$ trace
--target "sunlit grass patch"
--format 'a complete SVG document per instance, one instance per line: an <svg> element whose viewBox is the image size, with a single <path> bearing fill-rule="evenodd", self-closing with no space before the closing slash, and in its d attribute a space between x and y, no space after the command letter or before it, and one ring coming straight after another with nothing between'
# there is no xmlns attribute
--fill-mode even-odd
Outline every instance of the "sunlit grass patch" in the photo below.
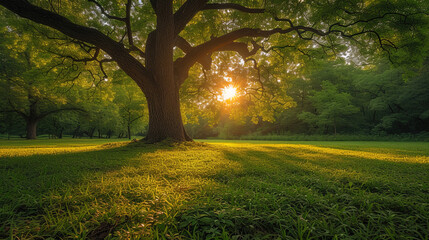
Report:
<svg viewBox="0 0 429 240"><path fill-rule="evenodd" d="M306 150L323 155L326 154L338 155L344 157L354 157L366 159L383 160L383 161L398 162L421 163L429 163L429 156L412 156L395 153L379 153L367 151L362 151L348 150L332 148L311 146L312 145L303 145L287 145L290 149L291 147L300 149L301 151Z"/></svg>
<svg viewBox="0 0 429 240"><path fill-rule="evenodd" d="M100 148L96 146L91 146L87 147L75 147L69 148L71 147L40 148L14 148L0 149L0 157L12 157L25 156L38 155L49 154L47 155L54 154L60 154L78 152L88 151L92 151Z"/></svg>
<svg viewBox="0 0 429 240"><path fill-rule="evenodd" d="M369 143L335 143L322 142L309 144L285 142L276 144L231 143L163 145L93 142L87 144L55 141L39 142L33 146L17 142L13 145L0 147L0 151L14 149L12 154L0 158L0 238L47 238L64 239L68 238L93 239L101 238L114 239L249 239L259 238L279 239L327 239L344 238L353 239L398 238L423 239L428 238L429 204L429 165L426 160L429 155L425 145L401 145ZM19 155L19 149L28 151L26 155ZM42 153L41 149L48 149L52 152Z"/></svg>
<svg viewBox="0 0 429 240"><path fill-rule="evenodd" d="M291 148L299 150L299 152L294 153L304 157L317 158L318 156L323 157L331 155L336 155L344 157L356 157L366 159L382 160L387 161L399 162L422 163L429 163L429 156L425 155L417 155L413 156L416 151L409 151L398 149L390 149L374 148L363 150L356 150L344 149L336 147L332 147L318 146L306 144L280 144L278 143L274 145L273 144L269 144L265 141L266 142L260 143L256 146L253 144L239 144L233 143L213 143L231 147L240 148L247 148L260 149L264 147L269 147L279 149L283 149L290 152ZM429 143L423 143L427 145L427 150L429 153ZM396 143L399 148L401 143ZM376 152L381 150L383 152ZM374 145L378 145L375 142ZM409 153L405 154L402 153Z"/></svg>
<svg viewBox="0 0 429 240"><path fill-rule="evenodd" d="M22 147L64 147L87 146L93 146L112 143L113 142L117 143L120 142L129 142L129 139L106 139L102 138L100 139L96 138L92 139L84 139L67 138L63 139L56 139L52 140L48 139L26 140L18 140L14 139L12 140L8 140L0 139L0 148L6 148L13 147L17 148Z"/></svg>
<svg viewBox="0 0 429 240"><path fill-rule="evenodd" d="M129 143L110 143L106 144L100 145L80 146L81 145L73 146L75 145L68 146L64 146L64 144L61 146L30 146L8 147L0 147L0 157L17 157L37 155L44 155L63 154L80 152L84 152L101 150L110 148L115 147L119 147L125 145Z"/></svg>

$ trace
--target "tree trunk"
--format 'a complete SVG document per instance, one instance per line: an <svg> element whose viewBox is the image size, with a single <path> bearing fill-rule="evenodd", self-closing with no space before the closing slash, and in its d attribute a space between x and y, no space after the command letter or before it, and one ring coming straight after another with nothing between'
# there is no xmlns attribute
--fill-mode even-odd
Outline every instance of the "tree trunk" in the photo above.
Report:
<svg viewBox="0 0 429 240"><path fill-rule="evenodd" d="M73 133L73 137L71 138L77 138L79 134L80 129L80 125L78 125L75 129Z"/></svg>
<svg viewBox="0 0 429 240"><path fill-rule="evenodd" d="M185 133L181 115L179 96L179 91L175 89L175 86L167 86L162 89L152 94L147 94L146 98L147 98L149 113L149 127L146 139L149 142L158 142L166 139L170 139L174 141L189 141L193 140Z"/></svg>
<svg viewBox="0 0 429 240"><path fill-rule="evenodd" d="M127 125L128 138L131 139L131 128L129 122Z"/></svg>
<svg viewBox="0 0 429 240"><path fill-rule="evenodd" d="M334 117L334 126L333 124L334 128L334 134L336 137L337 133L337 125L336 127L337 123L336 125L336 120Z"/></svg>
<svg viewBox="0 0 429 240"><path fill-rule="evenodd" d="M108 130L107 135L106 137L110 139L112 134L113 134L113 131L112 130Z"/></svg>
<svg viewBox="0 0 429 240"><path fill-rule="evenodd" d="M31 93L28 93L28 98L30 102L29 110L29 114L26 118L25 116L26 124L26 138L29 139L36 139L37 137L37 124L39 119L38 116L38 101L36 98L35 99Z"/></svg>
<svg viewBox="0 0 429 240"><path fill-rule="evenodd" d="M148 35L146 49L146 68L154 75L152 80L155 84L149 89L145 89L142 85L141 88L145 94L148 103L149 115L149 128L146 138L147 142L158 142L166 139L170 139L174 141L184 141L191 140L185 132L182 121L180 109L179 92L180 84L174 76L173 49L176 36L175 35L173 8L172 1L157 1L156 9L157 15L157 29Z"/></svg>
<svg viewBox="0 0 429 240"><path fill-rule="evenodd" d="M29 139L36 139L37 137L37 120L32 119L28 119L26 125L26 138Z"/></svg>
<svg viewBox="0 0 429 240"><path fill-rule="evenodd" d="M88 132L87 131L87 135L91 138L89 139L92 139L95 131L95 128L90 128Z"/></svg>

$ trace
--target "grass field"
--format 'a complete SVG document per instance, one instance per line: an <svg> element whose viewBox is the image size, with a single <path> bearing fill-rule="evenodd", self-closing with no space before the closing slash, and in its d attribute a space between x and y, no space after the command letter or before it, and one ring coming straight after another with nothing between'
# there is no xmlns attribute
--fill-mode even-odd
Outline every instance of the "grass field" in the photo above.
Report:
<svg viewBox="0 0 429 240"><path fill-rule="evenodd" d="M255 141L224 141L216 140L205 143L193 143L170 146L166 144L148 145L140 143L118 142L110 143L106 140L70 140L0 141L0 238L11 239L132 239L429 239L429 143L409 142L277 142Z"/></svg>

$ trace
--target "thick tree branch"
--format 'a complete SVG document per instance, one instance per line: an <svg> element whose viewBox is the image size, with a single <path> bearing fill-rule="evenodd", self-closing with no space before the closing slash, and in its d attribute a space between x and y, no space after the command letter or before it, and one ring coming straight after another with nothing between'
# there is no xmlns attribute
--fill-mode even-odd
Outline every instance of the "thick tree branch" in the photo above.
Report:
<svg viewBox="0 0 429 240"><path fill-rule="evenodd" d="M126 6L126 15L125 20L127 31L127 35L129 43L130 46L134 46L133 41L132 31L131 26L130 16L131 12L131 7L132 1L130 0L128 0Z"/></svg>
<svg viewBox="0 0 429 240"><path fill-rule="evenodd" d="M174 20L175 30L174 32L176 36L179 34L192 19L197 13L203 9L208 0L187 0L174 14Z"/></svg>
<svg viewBox="0 0 429 240"><path fill-rule="evenodd" d="M234 51L238 53L247 62L247 58L255 54L262 47L258 45L255 41L252 41L253 49L249 51L247 43L241 42L232 42L224 45L216 49L216 51ZM185 62L182 62L184 58L178 59L175 63L175 73L179 82L179 85L183 83L187 76L187 69L184 70L183 65L181 65ZM202 65L204 70L210 70L212 61L211 56L212 51L204 55L199 57L196 61ZM191 53L195 50L187 41L183 39L181 44L186 50L187 55Z"/></svg>
<svg viewBox="0 0 429 240"><path fill-rule="evenodd" d="M150 0L150 5L151 3L152 8L155 12L156 14L157 10L157 0Z"/></svg>
<svg viewBox="0 0 429 240"><path fill-rule="evenodd" d="M176 46L180 48L185 54L189 53L193 49L192 45L183 38L181 36L177 36L176 38L175 45ZM207 57L203 57L198 60L198 62L202 65L204 69L210 69L212 61L211 62L211 57L208 55L205 56Z"/></svg>
<svg viewBox="0 0 429 240"><path fill-rule="evenodd" d="M138 53L138 55L142 58L146 58L146 53L142 50L134 45L133 45L131 46L130 46L128 50L130 51L128 52L134 52Z"/></svg>
<svg viewBox="0 0 429 240"><path fill-rule="evenodd" d="M191 48L193 48L189 42L182 37L181 36L177 36L175 40L175 46L179 47L184 53L187 53L193 49Z"/></svg>
<svg viewBox="0 0 429 240"><path fill-rule="evenodd" d="M261 8L248 8L238 4L232 3L209 3L204 6L203 10L218 9L216 10L225 9L229 9L236 10L247 13L264 13L265 11L265 9Z"/></svg>
<svg viewBox="0 0 429 240"><path fill-rule="evenodd" d="M254 41L252 41L253 47L253 48L250 52L248 49L248 45L247 43L239 42L233 42L222 47L216 50L217 51L234 51L236 52L245 60L249 57L255 54L261 47Z"/></svg>
<svg viewBox="0 0 429 240"><path fill-rule="evenodd" d="M208 55L211 55L213 52L218 51L240 38L247 37L262 37L266 38L272 35L277 33L284 34L294 31L304 30L309 31L321 36L329 34L324 32L310 27L300 26L296 26L285 29L277 28L270 30L264 30L253 28L244 28L237 30L233 31L222 36L213 38L206 42L193 48L192 47L192 51L188 52L186 56L175 61L176 69L184 69L181 71L187 71L191 67L201 58Z"/></svg>
<svg viewBox="0 0 429 240"><path fill-rule="evenodd" d="M138 84L144 88L147 86L152 84L150 81L151 75L143 65L138 60L131 56L121 43L115 41L99 31L95 29L79 25L72 22L68 19L62 16L34 5L33 5L26 0L0 0L0 4L8 9L24 18L29 19L37 23L45 25L55 29L72 38L94 45L103 50L112 57L125 72ZM145 79L141 79L143 75Z"/></svg>

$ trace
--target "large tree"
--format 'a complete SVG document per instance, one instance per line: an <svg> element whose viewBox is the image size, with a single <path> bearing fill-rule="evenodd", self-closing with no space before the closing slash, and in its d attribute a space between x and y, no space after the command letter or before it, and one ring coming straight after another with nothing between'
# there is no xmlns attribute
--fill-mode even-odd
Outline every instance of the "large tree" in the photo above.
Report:
<svg viewBox="0 0 429 240"><path fill-rule="evenodd" d="M428 2L423 0L389 1L357 0L345 1L341 0L317 1L308 0L234 1L229 3L224 1L194 0L181 1L165 0L136 0L116 1L100 0L76 1L0 0L1 5L22 17L58 30L85 48L90 57L76 60L85 62L93 60L98 61L101 65L105 62L113 61L128 75L134 80L146 96L149 112L149 127L147 140L153 142L169 138L179 141L190 140L183 127L179 97L179 90L187 78L191 67L200 62L205 70L210 69L213 54L222 51L235 51L247 61L253 55L277 49L286 49L307 54L319 46L322 50L334 52L349 50L346 55L353 55L355 49L352 44L366 50L377 47L392 56L398 47L407 50L411 43L417 43L424 38L420 25L427 9ZM347 46L345 50L339 46Z"/></svg>

